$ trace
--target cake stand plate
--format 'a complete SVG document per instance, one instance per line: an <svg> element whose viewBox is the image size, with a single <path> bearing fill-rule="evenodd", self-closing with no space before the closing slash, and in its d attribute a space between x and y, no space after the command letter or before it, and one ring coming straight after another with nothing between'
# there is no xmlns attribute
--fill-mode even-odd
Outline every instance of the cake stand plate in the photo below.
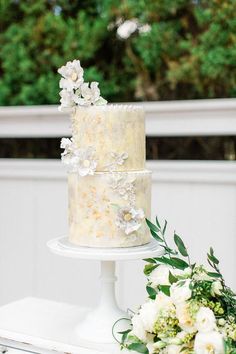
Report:
<svg viewBox="0 0 236 354"><path fill-rule="evenodd" d="M68 257L81 259L98 260L101 262L101 274L100 278L101 282L101 293L99 303L96 308L93 309L88 312L84 320L79 323L75 329L75 334L78 339L83 342L94 343L114 343L114 339L112 333L112 327L119 318L128 319L128 314L119 309L116 301L115 292L115 281L117 280L115 273L116 261L133 260L142 259L152 257L157 257L163 254L163 251L159 245L154 239L148 244L140 246L125 248L101 248L83 247L77 246L69 242L68 238L64 236L49 241L47 245L52 252L58 255ZM118 331L121 331L127 328L127 321L124 322L120 321Z"/></svg>

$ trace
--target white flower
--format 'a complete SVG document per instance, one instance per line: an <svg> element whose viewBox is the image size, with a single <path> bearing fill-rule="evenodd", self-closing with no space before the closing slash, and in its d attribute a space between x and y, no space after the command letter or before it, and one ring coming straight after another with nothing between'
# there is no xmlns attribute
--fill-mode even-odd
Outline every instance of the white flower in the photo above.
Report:
<svg viewBox="0 0 236 354"><path fill-rule="evenodd" d="M177 354L181 353L182 347L183 346L177 345L171 344L173 345L168 345L166 348L166 353L169 354Z"/></svg>
<svg viewBox="0 0 236 354"><path fill-rule="evenodd" d="M211 331L213 332L203 333L197 333L196 338L195 336L194 351L197 354L224 354L224 347L223 338L221 334L215 331Z"/></svg>
<svg viewBox="0 0 236 354"><path fill-rule="evenodd" d="M183 284L183 280L181 280L171 285L170 290L170 296L174 304L182 303L186 301L191 298L192 292L190 288L190 284L191 280L190 279L186 279Z"/></svg>
<svg viewBox="0 0 236 354"><path fill-rule="evenodd" d="M111 162L105 166L105 170L106 169L110 172L116 171L117 165L123 165L125 161L128 157L128 153L124 152L120 154L115 152L112 152L111 154L112 162Z"/></svg>
<svg viewBox="0 0 236 354"><path fill-rule="evenodd" d="M123 207L119 209L116 221L116 225L121 229L124 230L125 234L128 235L133 232L136 231L140 228L142 220L144 219L145 215L144 216L144 211L141 209L135 209L131 207L127 206L128 207Z"/></svg>
<svg viewBox="0 0 236 354"><path fill-rule="evenodd" d="M185 302L181 303L176 305L176 316L179 321L179 326L184 332L191 333L195 331L196 329L194 324L194 320L191 315L189 303Z"/></svg>
<svg viewBox="0 0 236 354"><path fill-rule="evenodd" d="M125 21L118 27L117 32L118 36L123 39L128 39L138 28L138 23L137 19L133 19L131 20L127 20Z"/></svg>
<svg viewBox="0 0 236 354"><path fill-rule="evenodd" d="M71 171L73 172L77 172L80 176L93 175L96 169L97 163L97 162L94 157L95 151L94 147L89 147L85 149L79 148L78 149L73 140L74 139L63 138L61 141L61 148L65 149L63 153L61 155L62 161L64 164L69 166Z"/></svg>
<svg viewBox="0 0 236 354"><path fill-rule="evenodd" d="M77 97L75 94L75 102L79 105L89 106L90 105L103 105L107 103L107 101L100 96L100 90L98 87L98 82L92 82L89 88L89 83L84 83L82 84L78 93L76 91Z"/></svg>
<svg viewBox="0 0 236 354"><path fill-rule="evenodd" d="M60 101L61 105L59 107L59 111L66 112L71 112L72 110L75 106L74 97L74 93L70 91L64 89L62 90L61 90L59 94L61 98L60 97Z"/></svg>
<svg viewBox="0 0 236 354"><path fill-rule="evenodd" d="M140 25L139 29L138 29L140 33L147 33L151 31L151 26L150 25L146 23L147 24Z"/></svg>
<svg viewBox="0 0 236 354"><path fill-rule="evenodd" d="M160 265L151 272L148 278L153 287L160 285L170 285L169 280L169 273L172 272L172 268L170 266L166 265L162 264L164 265Z"/></svg>
<svg viewBox="0 0 236 354"><path fill-rule="evenodd" d="M132 317L131 321L132 323L132 330L130 334L132 334L134 335L142 341L145 342L147 338L147 334L145 330L143 322L140 315L136 314Z"/></svg>
<svg viewBox="0 0 236 354"><path fill-rule="evenodd" d="M210 332L215 329L216 325L216 320L215 316L213 312L210 308L206 307L201 307L197 313L196 318L196 327L199 332Z"/></svg>
<svg viewBox="0 0 236 354"><path fill-rule="evenodd" d="M212 284L211 288L211 292L212 296L220 296L223 289L222 283L218 280L216 282L215 280Z"/></svg>
<svg viewBox="0 0 236 354"><path fill-rule="evenodd" d="M142 306L139 312L140 317L143 323L145 330L151 333L152 332L153 332L154 325L157 319L158 314L160 310L160 307L157 301L153 300L150 300L145 303Z"/></svg>
<svg viewBox="0 0 236 354"><path fill-rule="evenodd" d="M166 295L162 292L158 292L158 294L156 296L155 300L158 306L160 312L166 312L173 311L174 309L174 307L173 302L172 302L170 297Z"/></svg>
<svg viewBox="0 0 236 354"><path fill-rule="evenodd" d="M80 60L73 60L72 62L70 61L66 63L67 64L58 69L58 73L64 77L60 79L59 87L68 91L72 91L78 89L84 81L83 76L83 70L80 64Z"/></svg>
<svg viewBox="0 0 236 354"><path fill-rule="evenodd" d="M95 149L93 147L89 147L86 149L79 149L75 151L76 159L76 169L80 176L93 175L96 170L97 165L97 161L94 158Z"/></svg>
<svg viewBox="0 0 236 354"><path fill-rule="evenodd" d="M147 344L147 348L149 352L149 354L151 354L160 353L160 349L164 348L167 345L161 341L156 341L158 342L151 342Z"/></svg>

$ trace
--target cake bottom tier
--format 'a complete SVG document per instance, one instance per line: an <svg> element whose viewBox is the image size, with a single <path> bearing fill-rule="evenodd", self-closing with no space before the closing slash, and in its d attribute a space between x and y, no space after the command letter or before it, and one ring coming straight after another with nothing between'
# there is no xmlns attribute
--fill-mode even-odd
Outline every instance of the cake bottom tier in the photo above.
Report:
<svg viewBox="0 0 236 354"><path fill-rule="evenodd" d="M69 195L69 239L72 243L80 246L99 247L131 247L145 244L150 241L150 233L145 221L145 217L150 218L151 200L151 172L146 170L141 171L123 172L97 172L91 176L81 177L75 173L69 173L68 177Z"/></svg>

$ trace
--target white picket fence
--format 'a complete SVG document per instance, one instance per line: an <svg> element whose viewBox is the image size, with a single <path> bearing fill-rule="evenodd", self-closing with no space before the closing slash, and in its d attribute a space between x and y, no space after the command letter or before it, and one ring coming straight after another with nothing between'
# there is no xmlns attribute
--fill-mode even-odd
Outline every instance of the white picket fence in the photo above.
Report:
<svg viewBox="0 0 236 354"><path fill-rule="evenodd" d="M1 159L0 164L0 277L1 283L0 304L25 296L31 295L83 305L92 305L96 303L99 283L99 262L68 259L51 254L46 247L47 240L67 233L67 193L66 172L58 160L29 160ZM221 260L222 268L230 285L236 288L236 259L234 254L236 249L236 162L190 161L148 161L147 167L153 171L153 215L157 214L163 221L165 217L169 222L170 235L174 228L184 237L194 260L203 261L208 247L213 246ZM147 134L155 136L206 135L236 135L236 100L216 100L191 102L151 103L144 103L147 113ZM63 114L58 113L56 107L1 107L0 112L0 137L64 136L69 134L69 119ZM118 266L119 280L117 286L118 299L122 307L133 307L143 300L145 293L142 261L120 262Z"/></svg>

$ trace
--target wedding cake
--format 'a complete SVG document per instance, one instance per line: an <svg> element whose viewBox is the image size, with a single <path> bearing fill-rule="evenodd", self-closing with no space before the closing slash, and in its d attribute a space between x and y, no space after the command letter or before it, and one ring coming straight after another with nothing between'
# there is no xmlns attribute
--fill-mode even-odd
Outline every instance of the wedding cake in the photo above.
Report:
<svg viewBox="0 0 236 354"><path fill-rule="evenodd" d="M61 147L65 150L62 154L62 162L68 166L69 228L69 242L80 246L99 247L128 247L146 244L150 241L149 230L146 225L145 218L150 218L151 196L151 172L145 169L145 121L143 108L131 105L110 105L101 97L97 82L85 83L83 77L83 70L78 59L61 67L58 71L61 75L60 86L61 105L60 110L70 112L72 125L72 138L62 138Z"/></svg>

